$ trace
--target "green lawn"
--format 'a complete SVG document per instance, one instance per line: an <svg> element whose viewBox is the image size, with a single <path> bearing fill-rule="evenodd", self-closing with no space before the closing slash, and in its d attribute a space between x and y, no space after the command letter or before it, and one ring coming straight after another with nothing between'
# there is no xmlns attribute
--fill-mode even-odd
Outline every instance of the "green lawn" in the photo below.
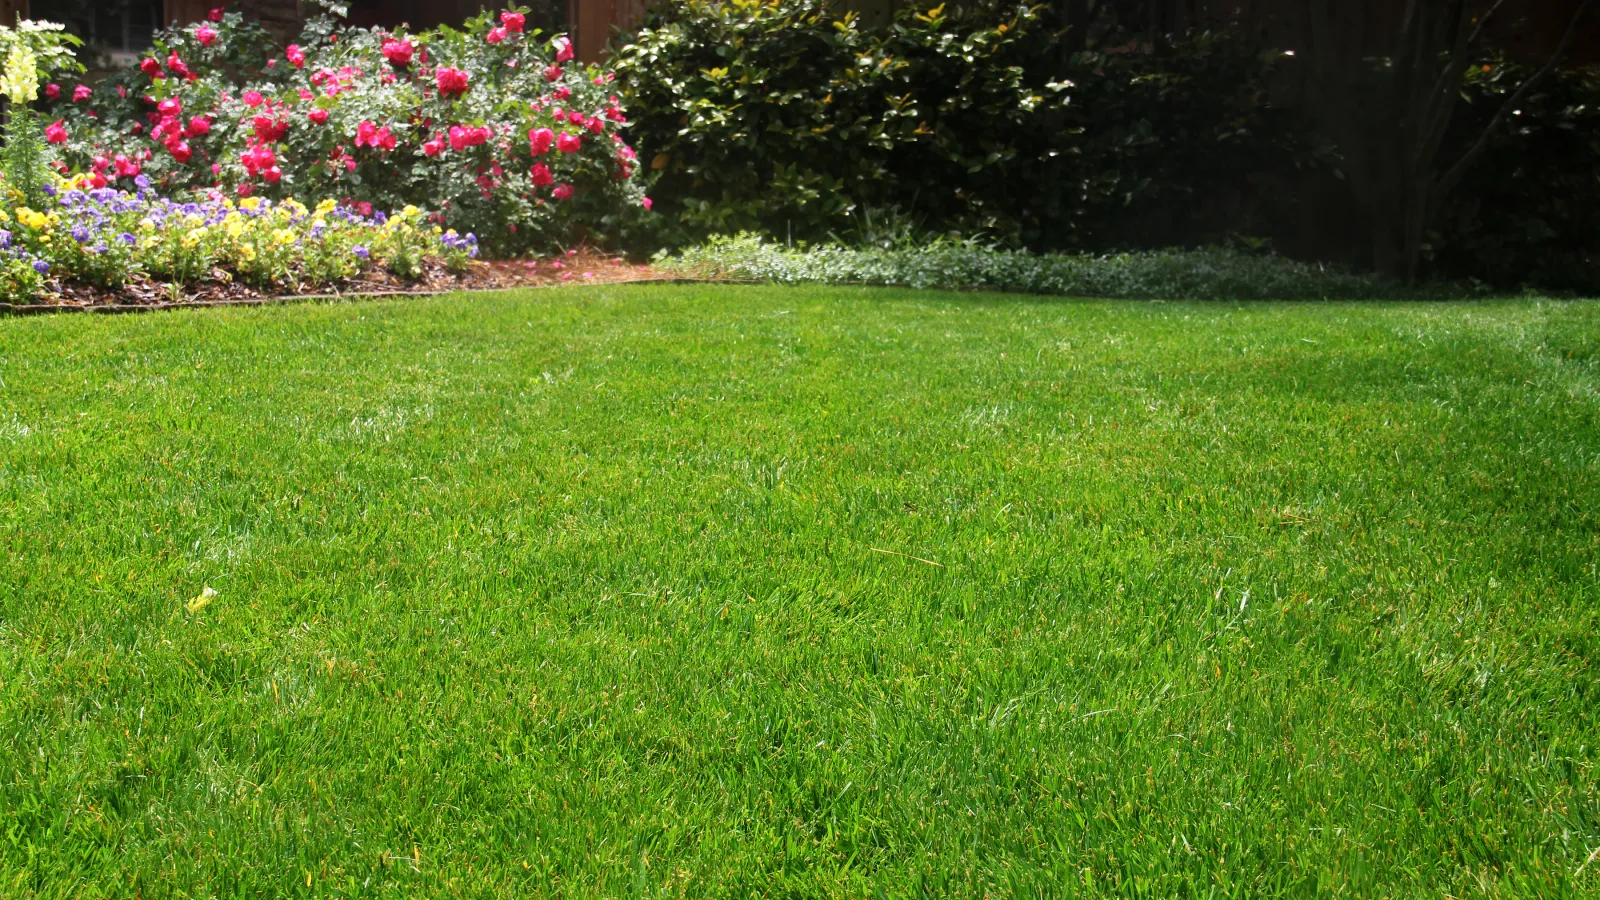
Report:
<svg viewBox="0 0 1600 900"><path fill-rule="evenodd" d="M1335 305L1105 303L883 290L633 285L383 303L0 321L0 896L13 897L1001 896L1580 895L1600 892L1600 304L1543 302Z"/></svg>

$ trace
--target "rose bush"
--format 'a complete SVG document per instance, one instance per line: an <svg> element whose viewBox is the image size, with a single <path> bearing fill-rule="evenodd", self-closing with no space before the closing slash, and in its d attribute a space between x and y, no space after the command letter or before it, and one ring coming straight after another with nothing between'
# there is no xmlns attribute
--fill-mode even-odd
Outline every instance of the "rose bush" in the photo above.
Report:
<svg viewBox="0 0 1600 900"><path fill-rule="evenodd" d="M543 39L517 10L482 14L459 29L445 27L421 33L340 27L324 15L310 19L298 41L279 48L261 27L217 9L208 21L159 32L149 56L99 85L55 85L46 103L49 138L67 169L87 173L92 186L133 190L133 180L144 175L162 195L276 199L333 197L363 216L375 209L424 208L443 227L474 232L501 256L581 238L603 239L625 234L646 210L634 153L618 132L626 117L605 71L576 63L567 38Z"/></svg>

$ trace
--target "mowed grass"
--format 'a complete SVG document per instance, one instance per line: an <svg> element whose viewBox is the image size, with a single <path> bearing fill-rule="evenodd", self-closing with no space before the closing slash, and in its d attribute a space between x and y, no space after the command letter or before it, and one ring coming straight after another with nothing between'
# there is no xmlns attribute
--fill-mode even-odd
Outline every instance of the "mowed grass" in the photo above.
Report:
<svg viewBox="0 0 1600 900"><path fill-rule="evenodd" d="M632 285L386 303L0 320L0 895L11 897L1045 896L1580 895L1600 893L1600 507L1600 305L1539 302L1383 305L1099 303L881 290Z"/></svg>

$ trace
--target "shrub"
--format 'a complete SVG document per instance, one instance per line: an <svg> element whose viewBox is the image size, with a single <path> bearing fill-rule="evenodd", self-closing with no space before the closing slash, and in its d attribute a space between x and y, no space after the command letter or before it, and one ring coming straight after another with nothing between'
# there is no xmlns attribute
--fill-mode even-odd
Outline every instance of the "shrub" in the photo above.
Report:
<svg viewBox="0 0 1600 900"><path fill-rule="evenodd" d="M1268 103L1267 83L1277 58L1236 35L1195 34L1156 47L1062 58L1061 44L1031 6L975 7L963 12L906 10L887 29L867 29L851 14L836 15L822 0L722 3L715 0L670 0L654 7L640 30L618 53L615 72L635 119L627 129L657 174L651 196L686 225L676 241L741 229L814 239L854 228L864 209L900 209L931 229L978 233L1038 248L1163 244L1212 238L1226 228L1244 226L1261 193L1283 193L1269 176L1293 170L1303 153L1288 124Z"/></svg>
<svg viewBox="0 0 1600 900"><path fill-rule="evenodd" d="M1112 254L1042 254L992 247L968 240L940 240L919 246L855 249L834 244L790 249L748 234L733 238L715 238L705 244L656 260L659 267L687 274L794 284L803 283L896 285L923 288L992 288L1019 292L1126 299L1283 300L1379 299L1415 295L1398 285L1377 278L1328 267L1221 248Z"/></svg>
<svg viewBox="0 0 1600 900"><path fill-rule="evenodd" d="M1600 68L1560 71L1526 98L1508 126L1495 133L1488 153L1469 174L1443 213L1431 242L1434 271L1453 278L1473 278L1503 289L1533 284L1552 289L1600 293L1600 141ZM1464 105L1460 108L1448 145L1461 147L1481 133L1489 117L1528 76L1528 68L1495 57L1468 71Z"/></svg>
<svg viewBox="0 0 1600 900"><path fill-rule="evenodd" d="M60 121L62 158L100 184L132 189L133 178L144 174L165 195L256 196L273 199L333 197L361 213L410 205L432 209L443 226L476 232L499 253L617 231L640 204L633 153L617 132L625 117L606 72L574 63L567 39L542 40L515 10L477 16L460 29L444 28L417 33L337 27L325 16L311 18L298 42L278 49L263 29L216 9L208 21L160 32L149 57L97 87L60 84L51 114Z"/></svg>

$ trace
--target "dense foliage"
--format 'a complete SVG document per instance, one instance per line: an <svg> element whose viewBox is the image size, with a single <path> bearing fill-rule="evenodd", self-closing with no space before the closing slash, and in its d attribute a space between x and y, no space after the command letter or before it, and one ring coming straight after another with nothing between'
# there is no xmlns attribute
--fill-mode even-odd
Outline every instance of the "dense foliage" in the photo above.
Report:
<svg viewBox="0 0 1600 900"><path fill-rule="evenodd" d="M209 21L163 31L145 59L100 85L54 84L48 89L54 141L66 165L89 174L95 184L128 188L142 174L164 193L295 198L308 203L331 196L361 214L413 205L433 211L437 225L475 231L501 254L586 234L621 235L643 196L634 179L634 155L617 132L625 117L607 73L575 63L567 39L543 40L516 10L477 16L460 29L444 28L420 33L339 27L327 16L313 17L297 42L280 48L260 26L215 9Z"/></svg>
<svg viewBox="0 0 1600 900"><path fill-rule="evenodd" d="M707 276L787 283L899 285L922 288L990 288L1033 293L1127 299L1282 300L1365 299L1392 298L1410 293L1401 286L1372 276L1270 256L1217 248L1113 254L1041 254L990 247L972 241L940 240L922 244L860 249L831 244L812 247L789 248L749 235L731 239L720 238L657 261L663 268Z"/></svg>
<svg viewBox="0 0 1600 900"><path fill-rule="evenodd" d="M1487 157L1471 172L1433 234L1433 267L1442 276L1477 279L1504 288L1534 283L1551 288L1600 293L1600 125L1600 69L1559 72L1526 98L1508 127L1494 132ZM1494 58L1468 72L1466 96L1451 143L1458 146L1481 133L1491 115L1528 75L1528 68Z"/></svg>
<svg viewBox="0 0 1600 900"><path fill-rule="evenodd" d="M1238 227L1264 190L1282 195L1270 176L1293 169L1299 152L1268 103L1266 83L1277 58L1234 36L1199 34L1156 49L1077 54L1063 65L1059 41L1033 6L974 11L906 10L888 28L872 29L816 0L714 2L710 0L671 0L657 6L616 59L619 82L637 118L628 129L659 178L651 192L663 209L681 214L685 230L677 239L744 229L810 239L855 228L864 211L900 209L932 228L987 233L1035 247L1099 247L1184 240L1218 231L1219 214Z"/></svg>

